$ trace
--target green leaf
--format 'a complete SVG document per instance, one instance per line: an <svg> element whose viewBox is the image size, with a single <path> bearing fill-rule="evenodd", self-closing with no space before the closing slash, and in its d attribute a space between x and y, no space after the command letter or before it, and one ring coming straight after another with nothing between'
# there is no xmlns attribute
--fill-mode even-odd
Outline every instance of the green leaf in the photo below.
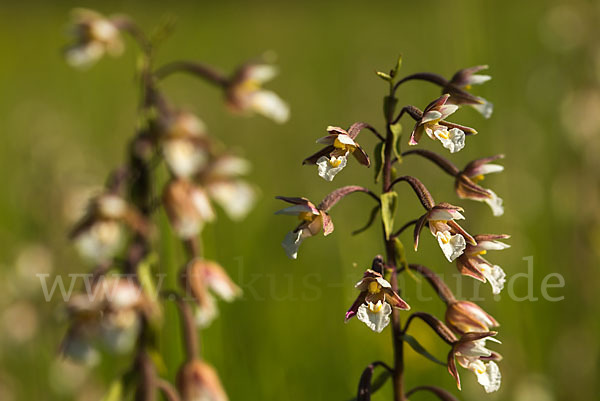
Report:
<svg viewBox="0 0 600 401"><path fill-rule="evenodd" d="M101 399L101 401L119 401L122 399L123 391L123 382L120 378L113 381L110 385L106 393Z"/></svg>
<svg viewBox="0 0 600 401"><path fill-rule="evenodd" d="M390 125L390 129L393 135L393 150L394 154L398 160L400 163L402 159L401 156L401 145L400 147L401 142L402 126L400 122L397 123L392 125Z"/></svg>
<svg viewBox="0 0 600 401"><path fill-rule="evenodd" d="M383 164L385 147L383 142L379 142L375 147L373 152L374 160L375 182L377 183L381 177L383 169Z"/></svg>
<svg viewBox="0 0 600 401"><path fill-rule="evenodd" d="M389 74L383 73L385 72L376 71L376 73L379 77L388 82L389 82L393 79L392 78Z"/></svg>
<svg viewBox="0 0 600 401"><path fill-rule="evenodd" d="M441 365L446 367L446 363L441 361L431 354L413 337L407 334L403 334L402 339L409 344L414 351L420 354L433 362Z"/></svg>
<svg viewBox="0 0 600 401"><path fill-rule="evenodd" d="M388 192L381 195L381 205L382 217L386 238L390 238L390 235L393 231L394 218L397 204L398 193L391 191L393 192Z"/></svg>

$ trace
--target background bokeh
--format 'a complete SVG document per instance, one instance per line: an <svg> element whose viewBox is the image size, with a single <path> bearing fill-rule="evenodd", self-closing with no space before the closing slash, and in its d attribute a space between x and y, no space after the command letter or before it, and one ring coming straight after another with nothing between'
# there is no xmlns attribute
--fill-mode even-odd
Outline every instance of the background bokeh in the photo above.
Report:
<svg viewBox="0 0 600 401"><path fill-rule="evenodd" d="M505 199L506 215L494 219L486 205L456 199L450 179L425 160L406 158L402 170L419 176L436 198L466 206L467 228L472 232L511 233L510 250L488 256L510 275L528 272L526 257L533 257L532 280L521 277L514 282L514 293L523 298L529 291L538 300L511 300L506 291L494 299L488 286L475 286L472 279L454 279L455 266L447 263L431 238L426 236L417 255L409 250L409 261L423 263L449 277L453 289L461 282L464 297L479 293L483 306L500 321L503 385L498 393L486 396L471 374L463 371L463 400L588 400L596 397L599 373L599 254L600 46L597 41L600 3L582 0L481 2L473 1L185 2L109 1L101 2L21 2L2 5L0 81L0 180L3 189L0 206L0 400L28 400L95 400L101 398L107 383L125 369L127 360L108 357L93 371L56 359L56 349L66 329L60 296L45 303L36 273L63 274L89 270L70 247L65 234L90 190L102 184L107 173L124 158L123 148L135 125L137 91L134 79L136 56L132 43L123 58L108 58L83 73L67 67L60 55L70 8L83 5L106 13L125 12L150 31L168 16L178 17L175 31L159 50L158 60L201 59L229 72L238 63L268 50L276 52L282 75L270 85L292 105L292 119L281 127L265 119L230 116L215 88L183 76L172 78L163 86L173 100L200 115L217 138L240 151L254 163L251 179L261 190L261 201L245 221L234 225L225 216L205 230L207 254L219 260L246 291L243 299L221 307L221 318L202 334L205 358L216 366L232 400L348 400L354 395L361 371L373 360L392 361L389 331L377 336L357 321L344 325L343 314L356 295L353 286L374 255L382 252L378 227L352 238L349 232L365 223L372 200L355 194L331 212L337 229L331 237L306 240L297 262L288 260L279 244L296 220L272 215L281 205L274 195L306 196L317 201L335 187L352 183L372 184L372 172L353 163L330 184L316 176L316 168L301 166L301 160L318 148L314 143L328 124L344 126L363 120L382 127L381 99L387 87L373 72L389 69L400 52L404 57L403 74L427 70L449 76L462 67L489 63L493 80L475 91L496 103L494 116L487 121L470 109L461 110L453 120L478 128L480 135L468 138L466 149L451 158L460 166L477 157L506 152L505 173L487 178L486 183ZM447 371L409 350L407 354L407 385L436 384L457 392ZM181 359L177 319L168 308L165 322L170 333L163 338L167 377L172 378ZM401 102L422 107L438 94L438 87L411 82L400 89ZM171 274L184 262L184 251L167 233L161 242L161 271ZM417 322L412 331L431 352L444 360L447 347ZM418 282L404 281L405 297L415 309L443 313L440 301L412 302ZM562 302L544 301L540 287L546 274L561 273L566 286L548 290ZM413 219L420 207L407 187L401 195L401 220ZM367 133L360 141L368 151L374 143ZM374 399L390 399L388 385ZM425 137L423 147L442 150ZM429 395L419 394L410 399L425 400ZM156 220L166 228L163 215Z"/></svg>

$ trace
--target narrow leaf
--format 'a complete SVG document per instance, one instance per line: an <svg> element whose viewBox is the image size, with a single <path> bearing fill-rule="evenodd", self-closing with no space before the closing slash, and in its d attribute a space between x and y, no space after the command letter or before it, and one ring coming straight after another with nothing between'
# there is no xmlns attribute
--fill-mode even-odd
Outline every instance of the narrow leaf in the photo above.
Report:
<svg viewBox="0 0 600 401"><path fill-rule="evenodd" d="M394 246L396 262L399 266L403 267L408 274L415 282L420 283L421 280L414 274L409 267L406 257L405 249L403 243L398 238L394 238Z"/></svg>
<svg viewBox="0 0 600 401"><path fill-rule="evenodd" d="M384 142L380 142L375 145L373 154L374 160L375 182L377 183L381 177L383 168L384 152Z"/></svg>
<svg viewBox="0 0 600 401"><path fill-rule="evenodd" d="M403 334L402 338L409 344L414 351L420 354L433 362L441 365L446 367L446 363L441 361L431 354L413 337L407 334Z"/></svg>
<svg viewBox="0 0 600 401"><path fill-rule="evenodd" d="M388 239L393 231L394 219L397 203L398 193L391 191L393 192L388 192L381 195L381 202L382 218L384 226L385 234Z"/></svg>
<svg viewBox="0 0 600 401"><path fill-rule="evenodd" d="M395 66L391 71L390 74L392 77L392 78L396 77L396 76L402 65L402 55L399 55L397 62Z"/></svg>

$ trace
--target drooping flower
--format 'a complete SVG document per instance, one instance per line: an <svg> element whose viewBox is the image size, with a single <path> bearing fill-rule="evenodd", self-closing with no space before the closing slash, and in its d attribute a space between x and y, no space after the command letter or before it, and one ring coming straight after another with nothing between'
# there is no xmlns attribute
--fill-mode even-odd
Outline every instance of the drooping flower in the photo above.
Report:
<svg viewBox="0 0 600 401"><path fill-rule="evenodd" d="M472 277L485 283L486 281L490 283L494 294L499 294L504 286L506 275L501 267L497 265L493 265L481 256L489 250L503 250L511 246L497 240L506 239L510 237L509 235L497 235L487 234L485 235L478 235L474 236L477 245L468 244L462 255L457 260L457 268L461 274Z"/></svg>
<svg viewBox="0 0 600 401"><path fill-rule="evenodd" d="M149 225L139 213L120 196L110 193L104 193L92 199L84 216L75 226L71 232L70 236L74 241L76 247L82 256L94 262L99 263L108 261L120 250L124 240L126 227L145 235L149 230Z"/></svg>
<svg viewBox="0 0 600 401"><path fill-rule="evenodd" d="M326 147L305 159L302 164L316 164L318 167L318 174L324 179L328 181L332 181L336 174L340 172L347 164L347 158L350 153L356 158L358 162L368 167L370 163L369 157L355 140L356 135L358 132L351 134L347 131L339 127L329 126L327 128L329 135L318 139L317 143L326 145Z"/></svg>
<svg viewBox="0 0 600 401"><path fill-rule="evenodd" d="M455 332L461 335L470 332L489 332L491 328L498 327L499 323L495 319L476 304L472 302L462 300L449 303L446 310L445 319L448 326Z"/></svg>
<svg viewBox="0 0 600 401"><path fill-rule="evenodd" d="M442 91L451 95L448 103L458 105L468 105L474 108L486 118L491 117L493 110L493 104L481 97L475 96L468 92L473 85L479 85L491 80L491 76L488 75L476 74L480 71L488 69L488 65L481 65L460 70L454 75Z"/></svg>
<svg viewBox="0 0 600 401"><path fill-rule="evenodd" d="M228 401L227 395L220 381L217 373L213 367L197 359L194 359L183 364L180 369L177 375L177 387L183 401Z"/></svg>
<svg viewBox="0 0 600 401"><path fill-rule="evenodd" d="M434 206L417 221L414 233L414 244L415 250L417 250L421 229L427 223L433 236L437 238L439 245L447 259L451 262L460 256L467 246L467 242L473 245L476 244L475 239L470 235L459 225L454 221L465 218L460 212L464 210L460 207L445 203L441 203Z"/></svg>
<svg viewBox="0 0 600 401"><path fill-rule="evenodd" d="M430 103L423 112L421 119L417 121L410 137L409 145L417 145L424 132L433 140L439 140L443 146L453 153L460 151L465 145L465 132L463 127L443 121L457 110L459 106L452 104L446 104L450 96L448 93ZM471 134L476 132L473 129L469 129Z"/></svg>
<svg viewBox="0 0 600 401"><path fill-rule="evenodd" d="M466 333L454 344L448 356L448 369L450 373L456 380L458 388L461 389L460 377L457 369L456 362L462 367L471 371L476 375L478 381L484 388L487 393L493 392L498 390L501 384L501 373L495 361L499 361L502 359L501 355L486 348L486 341L489 340L499 343L501 342L492 337L497 333L494 332L483 332L479 333Z"/></svg>
<svg viewBox="0 0 600 401"><path fill-rule="evenodd" d="M277 75L277 68L269 64L262 64L248 63L241 67L236 73L232 79L226 90L226 95L228 104L233 111L244 112L252 112L261 114L273 120L278 123L284 123L288 120L290 112L289 107L278 95L271 91L262 88L262 84L271 80Z"/></svg>
<svg viewBox="0 0 600 401"><path fill-rule="evenodd" d="M502 198L498 197L492 190L484 188L476 183L484 179L485 174L500 172L504 170L503 165L493 164L490 163L494 161L503 158L505 155L496 155L491 157L475 160L466 165L464 169L456 175L455 189L458 196L463 199L470 199L487 203L490 207L494 216L499 216L504 213L503 202Z"/></svg>
<svg viewBox="0 0 600 401"><path fill-rule="evenodd" d="M355 315L372 330L379 333L389 324L390 320L389 316L392 312L392 307L404 310L409 310L410 306L403 300L393 290L390 283L384 279L382 275L374 270L369 269L364 273L363 277L355 286L360 292L360 293L350 308L346 313L345 318L346 323Z"/></svg>
<svg viewBox="0 0 600 401"><path fill-rule="evenodd" d="M193 296L198 306L196 314L196 322L199 327L203 328L208 326L218 314L216 303L212 294L216 295L227 302L231 302L242 294L242 290L235 284L220 265L215 262L202 259L195 259L189 262L181 276L182 286L185 288L189 295Z"/></svg>
<svg viewBox="0 0 600 401"><path fill-rule="evenodd" d="M322 230L325 237L335 230L331 219L325 211L319 209L311 202L305 198L286 197L278 196L277 198L293 205L278 211L274 214L292 215L296 216L302 221L297 227L286 235L282 244L285 251L289 258L296 259L300 244L307 238L316 235Z"/></svg>
<svg viewBox="0 0 600 401"><path fill-rule="evenodd" d="M182 178L189 178L198 172L201 168L205 167L209 160L209 143L206 134L206 128L203 122L191 113L179 111L167 117L162 137L162 150L164 158L171 172L176 176Z"/></svg>
<svg viewBox="0 0 600 401"><path fill-rule="evenodd" d="M163 195L163 203L168 217L174 230L178 236L184 239L190 239L197 235L202 229L205 223L214 220L215 215L206 191L202 188L185 179L172 179L165 187Z"/></svg>
<svg viewBox="0 0 600 401"><path fill-rule="evenodd" d="M72 17L73 21L71 29L71 33L74 38L74 43L66 49L65 56L68 63L75 67L86 67L91 65L101 58L106 53L113 56L119 56L123 51L123 44L118 27L113 24L111 20L94 11L86 9L75 9L72 13Z"/></svg>
<svg viewBox="0 0 600 401"><path fill-rule="evenodd" d="M228 154L218 155L205 170L201 171L198 177L198 182L204 187L211 198L221 206L232 220L238 221L244 218L252 208L256 202L257 196L256 190L240 177L250 172L250 163L246 160L239 157Z"/></svg>

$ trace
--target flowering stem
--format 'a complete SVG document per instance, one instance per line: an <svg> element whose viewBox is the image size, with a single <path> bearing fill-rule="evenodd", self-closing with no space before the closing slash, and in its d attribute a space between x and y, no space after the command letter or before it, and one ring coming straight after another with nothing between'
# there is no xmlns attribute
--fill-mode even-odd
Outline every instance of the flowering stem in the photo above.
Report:
<svg viewBox="0 0 600 401"><path fill-rule="evenodd" d="M167 381L163 379L158 379L156 382L157 387L162 393L167 401L180 401L181 399L179 395L173 386Z"/></svg>
<svg viewBox="0 0 600 401"><path fill-rule="evenodd" d="M394 401L404 401L404 368L403 345L401 322L399 311L395 308L392 309L392 336L394 351L394 366L392 378L393 380ZM390 86L390 95L384 99L384 110L386 110L386 133L383 166L383 174L382 193L386 193L392 190L392 180L391 176L394 140L394 135L391 128L394 107L388 107L397 101L394 95L394 87ZM386 254L386 266L390 267L391 273L390 281L393 291L399 294L398 286L394 238L386 236L385 227L383 228L383 239L385 244Z"/></svg>
<svg viewBox="0 0 600 401"><path fill-rule="evenodd" d="M224 88L229 84L230 80L225 75L209 66L197 62L189 61L177 61L175 62L171 62L162 66L155 70L154 75L159 80L166 78L166 77L178 72L185 72L204 79L211 83Z"/></svg>

